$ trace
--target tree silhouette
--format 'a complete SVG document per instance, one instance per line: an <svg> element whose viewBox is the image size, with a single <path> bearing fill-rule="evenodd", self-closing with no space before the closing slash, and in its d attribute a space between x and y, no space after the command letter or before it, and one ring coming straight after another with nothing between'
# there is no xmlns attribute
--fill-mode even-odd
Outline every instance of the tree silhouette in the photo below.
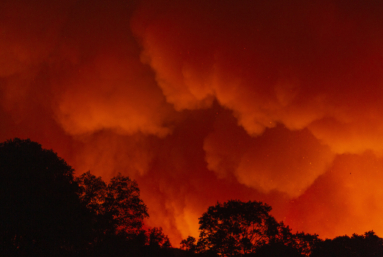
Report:
<svg viewBox="0 0 383 257"><path fill-rule="evenodd" d="M280 222L278 228L278 233L269 243L270 246L275 245L270 248L280 249L282 252L284 248L287 250L283 251L290 254L290 255L294 255L297 251L301 255L306 256L310 256L313 250L317 244L321 241L316 234L313 235L302 232L293 234L289 226L285 226L283 222ZM266 246L265 249L269 249Z"/></svg>
<svg viewBox="0 0 383 257"><path fill-rule="evenodd" d="M73 253L84 245L90 228L88 220L90 215L88 211L78 198L79 188L73 177L73 170L67 163L51 150L42 149L41 145L31 141L16 138L0 144L0 227L0 249L4 256L58 256L69 253Z"/></svg>
<svg viewBox="0 0 383 257"><path fill-rule="evenodd" d="M346 236L340 236L333 239L327 239L324 241L319 243L311 255L313 257L336 257L334 256L341 257L345 256L352 257L372 257L383 256L383 239L376 236L373 231L369 231L362 235L353 234L352 237Z"/></svg>
<svg viewBox="0 0 383 257"><path fill-rule="evenodd" d="M146 207L139 198L139 190L135 182L126 177L119 175L113 178L108 185L103 181L101 177L97 177L88 172L86 172L76 179L80 187L80 192L79 196L82 202L93 213L92 222L93 236L90 250L88 256L143 256L143 250L148 239L145 231L141 229L142 225L142 221L147 215ZM129 202L140 202L144 211L141 215L132 215L138 211L131 210L135 206ZM124 214L130 212L130 220ZM137 200L132 200L132 198L138 198ZM134 220L139 218L139 222ZM124 220L121 216L126 218Z"/></svg>
<svg viewBox="0 0 383 257"><path fill-rule="evenodd" d="M315 249L322 241L318 236L319 235L315 234L314 235L302 232L291 235L293 236L292 237L292 243L291 245L296 249L303 255L307 256L311 256L312 253Z"/></svg>
<svg viewBox="0 0 383 257"><path fill-rule="evenodd" d="M271 207L261 202L252 201L246 202L242 202L238 200L231 200L222 204L218 202L216 206L209 207L207 212L203 214L199 221L200 237L198 244L198 248L203 252L211 252L216 253L222 256L233 256L241 254L254 253L256 249L263 245L273 241L277 237L279 225L273 217L269 215Z"/></svg>
<svg viewBox="0 0 383 257"><path fill-rule="evenodd" d="M152 247L163 248L170 248L171 246L171 244L167 235L164 234L161 227L157 228L158 227L153 227L155 228L148 229L148 245Z"/></svg>
<svg viewBox="0 0 383 257"><path fill-rule="evenodd" d="M76 179L81 188L80 199L96 216L95 227L100 234L114 234L123 233L128 237L134 235L138 235L141 231L144 218L148 217L147 208L146 206L140 197L140 192L137 183L126 176L119 174L111 179L110 183L108 185L99 177L94 176L89 171Z"/></svg>
<svg viewBox="0 0 383 257"><path fill-rule="evenodd" d="M88 171L75 180L73 176L73 169L53 151L44 149L36 142L16 138L0 144L0 256L141 256L145 257L158 256L245 256L252 257L275 256L298 257L302 256L319 257L363 257L372 257L383 256L383 240L372 231L367 232L363 235L342 236L322 241L317 236L303 233L292 234L289 227L277 222L270 214L271 207L261 202L232 200L209 207L199 220L200 235L198 242L192 236L181 242L181 247L184 251L171 248L170 241L161 228L143 229L143 221L148 215L146 206L140 197L140 192L136 182L120 174L112 178L108 184Z"/></svg>
<svg viewBox="0 0 383 257"><path fill-rule="evenodd" d="M238 200L231 200L222 204L218 203L214 206L209 207L207 212L203 214L199 220L200 228L200 234L198 242L191 236L181 241L181 249L188 252L189 255L198 254L202 256L296 256L309 256L320 240L317 235L302 233L291 234L291 229L283 224L283 222L279 223L269 214L271 207L261 202L252 201L246 202L242 202Z"/></svg>
<svg viewBox="0 0 383 257"><path fill-rule="evenodd" d="M190 236L188 236L188 238L181 241L181 245L180 249L191 252L191 253L195 253L197 250L196 239L194 237Z"/></svg>
<svg viewBox="0 0 383 257"><path fill-rule="evenodd" d="M120 174L112 178L108 184L101 179L88 172L74 180L73 169L52 151L43 149L40 144L27 140L16 139L0 143L0 256L7 256L149 256L173 256L174 252L167 236L163 233L162 228L153 228L146 231L142 228L144 218L148 217L147 208L140 197L140 192L136 182L127 177Z"/></svg>

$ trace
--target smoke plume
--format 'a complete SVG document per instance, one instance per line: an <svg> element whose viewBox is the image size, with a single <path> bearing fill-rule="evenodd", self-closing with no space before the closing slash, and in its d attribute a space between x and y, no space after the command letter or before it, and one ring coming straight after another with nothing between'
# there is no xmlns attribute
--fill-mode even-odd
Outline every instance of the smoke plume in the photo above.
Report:
<svg viewBox="0 0 383 257"><path fill-rule="evenodd" d="M180 0L104 1L50 1L2 0L0 6L0 140L16 137L30 138L55 151L75 168L77 174L89 171L108 180L118 172L137 180L143 198L149 209L148 226L162 226L175 245L189 235L198 236L198 218L210 205L230 199L265 201L273 207L273 215L296 230L319 234L322 238L373 230L382 237L383 227L380 217L383 212L381 185L383 181L383 25L383 4L377 1L279 1Z"/></svg>

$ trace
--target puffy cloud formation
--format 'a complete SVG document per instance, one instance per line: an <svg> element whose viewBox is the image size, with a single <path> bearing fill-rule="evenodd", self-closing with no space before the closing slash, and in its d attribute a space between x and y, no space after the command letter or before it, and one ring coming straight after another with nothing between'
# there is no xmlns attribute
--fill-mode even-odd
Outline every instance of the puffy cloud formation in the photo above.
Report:
<svg viewBox="0 0 383 257"><path fill-rule="evenodd" d="M382 82L381 69L382 50L380 46L382 26L376 6L366 5L356 1L352 4L332 1L327 3L296 1L285 3L281 1L258 1L251 3L234 4L230 1L197 1L192 4L179 1L161 7L152 3L144 6L142 12L132 23L144 46L143 59L152 66L156 73L156 79L168 101L178 109L196 109L209 103L213 95L221 105L234 111L239 124L251 135L259 135L267 128L273 127L278 123L284 124L287 128L295 130L307 127L321 140L326 141L336 152L363 151L372 147L380 152L380 147L371 145L364 147L355 139L346 147L342 147L343 139L334 140L327 128L344 131L349 134L361 134L361 130L377 125L376 116L382 107L379 100L382 93L380 86ZM368 129L363 142L376 137L379 132Z"/></svg>
<svg viewBox="0 0 383 257"><path fill-rule="evenodd" d="M236 125L234 118L226 117L217 120L216 131L207 136L204 143L204 148L209 169L213 170L217 173L218 177L224 177L229 173L233 173L240 183L266 193L275 190L286 193L292 197L296 197L302 194L316 179L320 175L324 173L333 159L334 155L328 146L322 145L319 142L308 130L291 131L281 126L269 129L260 137L249 137L247 133L241 128Z"/></svg>
<svg viewBox="0 0 383 257"><path fill-rule="evenodd" d="M383 226L379 218L383 209L380 199L383 168L383 118L383 31L382 4L377 1L280 1L179 0L89 1L76 0L31 2L23 0L11 1L0 2L0 138L28 137L57 152L80 173L89 170L108 179L119 171L137 180L151 216L147 225L162 226L175 245L190 234L198 237L198 219L210 204L230 199L261 200L273 206L273 214L295 229L318 234L325 238L347 233L361 233L372 229L382 236Z"/></svg>

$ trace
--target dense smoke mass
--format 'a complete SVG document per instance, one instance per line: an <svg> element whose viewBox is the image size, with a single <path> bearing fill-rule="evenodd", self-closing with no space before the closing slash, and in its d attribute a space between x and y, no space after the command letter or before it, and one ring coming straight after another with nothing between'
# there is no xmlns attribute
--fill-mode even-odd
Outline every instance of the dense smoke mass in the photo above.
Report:
<svg viewBox="0 0 383 257"><path fill-rule="evenodd" d="M0 8L0 141L16 137L31 139L56 152L72 166L78 175L89 170L107 180L119 172L137 181L144 201L149 209L148 226L161 226L175 246L189 235L198 236L198 219L208 206L231 199L264 201L273 207L272 214L295 230L316 233L323 238L374 230L379 236L383 236L382 214L383 148L383 3L376 1L307 1L299 0L287 1L171 0L51 1L1 0Z"/></svg>

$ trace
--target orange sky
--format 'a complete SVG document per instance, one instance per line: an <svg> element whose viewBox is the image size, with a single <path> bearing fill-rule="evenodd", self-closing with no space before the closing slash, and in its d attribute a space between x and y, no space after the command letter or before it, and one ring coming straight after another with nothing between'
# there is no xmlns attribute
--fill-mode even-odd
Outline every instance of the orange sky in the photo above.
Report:
<svg viewBox="0 0 383 257"><path fill-rule="evenodd" d="M161 226L176 247L188 235L198 236L198 219L210 204L231 199L264 201L273 207L273 215L296 230L317 233L323 238L374 230L379 236L383 235L383 95L383 5L380 1L280 0L241 1L221 0L168 0L52 1L2 0L0 6L0 141L15 137L30 138L55 151L81 174L89 170L107 180L118 172L137 180L143 199L149 208L148 226Z"/></svg>

